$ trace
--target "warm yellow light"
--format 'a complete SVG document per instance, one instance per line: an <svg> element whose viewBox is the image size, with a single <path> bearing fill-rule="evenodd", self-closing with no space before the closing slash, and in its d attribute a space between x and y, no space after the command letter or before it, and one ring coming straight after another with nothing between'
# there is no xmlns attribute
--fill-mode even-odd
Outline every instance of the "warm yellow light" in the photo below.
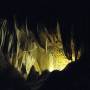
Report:
<svg viewBox="0 0 90 90"><path fill-rule="evenodd" d="M28 32L27 28L26 27L26 31L22 28L23 29L19 29L16 24L16 21L15 23L15 27L17 42L17 46L16 44L17 48L16 53L12 53L11 57L10 58L10 62L22 75L22 65L24 65L26 70L26 72L24 76L25 76L26 79L28 75L29 74L32 67L33 65L35 69L40 75L41 75L43 71L48 70L50 72L54 71L55 70L62 71L67 65L73 61L75 61L75 55L73 39L71 39L72 58L72 60L68 60L68 59L65 55L62 42L60 31L59 24L57 24L57 29L56 27L57 33L52 35L48 33L47 29L45 27L45 30L41 30L41 32L39 32L39 36L41 41L42 41L44 46L46 47L44 48L42 48L35 38L32 32ZM13 35L11 34L9 39L8 52L9 54L12 45L14 45L13 42ZM3 45L4 41L4 36L5 36L3 32L4 32L3 28L0 32L1 41L0 42L0 48ZM81 52L79 50L78 53L78 57L77 57L79 60Z"/></svg>

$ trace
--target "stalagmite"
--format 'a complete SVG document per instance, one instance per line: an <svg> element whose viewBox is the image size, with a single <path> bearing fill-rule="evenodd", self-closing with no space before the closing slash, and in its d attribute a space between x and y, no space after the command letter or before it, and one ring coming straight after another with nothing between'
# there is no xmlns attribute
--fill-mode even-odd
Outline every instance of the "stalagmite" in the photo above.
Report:
<svg viewBox="0 0 90 90"><path fill-rule="evenodd" d="M38 35L40 38L41 42L44 46L45 48L42 47L39 42L35 39L34 34L33 36L31 29L29 32L27 25L27 20L26 23L26 28L18 28L17 25L16 20L14 20L14 25L16 36L17 37L15 37L12 35L14 34L10 35L9 39L8 52L6 53L10 52L11 46L12 45L18 46L17 47L17 48L16 52L12 53L11 52L10 62L22 75L22 66L24 65L26 70L25 77L26 78L27 78L29 74L32 67L33 65L35 69L40 75L41 75L43 71L48 70L50 72L54 71L55 70L61 71L65 69L67 65L73 61L75 61L75 57L74 44L72 40L74 39L72 38L71 37L71 42L72 56L72 60L68 60L68 59L65 55L62 42L60 30L59 24L57 21L57 26L56 31L57 29L57 36L54 32L54 34L49 34L47 29L45 26L44 29L40 30L39 29L37 24L37 31L39 35ZM0 31L0 37L1 39L0 44L0 48L3 44L4 40L5 32L1 31L4 29L2 28L5 28L5 31L7 27L3 27L2 27ZM13 41L13 37L14 38L18 38L16 39L17 45L13 44L15 42L11 42ZM82 51L78 51L78 59L79 59L81 52ZM4 24L5 26L5 21ZM24 30L25 29L27 30Z"/></svg>

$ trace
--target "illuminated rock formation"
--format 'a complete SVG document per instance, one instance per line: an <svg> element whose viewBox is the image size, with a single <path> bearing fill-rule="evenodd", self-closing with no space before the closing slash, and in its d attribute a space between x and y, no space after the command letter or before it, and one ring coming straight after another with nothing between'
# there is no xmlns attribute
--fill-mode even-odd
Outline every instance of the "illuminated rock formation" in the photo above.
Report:
<svg viewBox="0 0 90 90"><path fill-rule="evenodd" d="M51 34L49 34L47 28L43 26L43 29L42 27L40 31L38 27L37 26L38 33L40 40L44 47L41 46L35 38L35 37L31 30L28 30L27 23L25 27L26 28L19 28L17 25L16 20L14 24L14 25L16 37L11 33L7 29L7 27L6 20L4 20L1 27L0 28L1 29L0 32L0 46L1 50L3 49L3 45L4 45L6 38L5 40L5 35L8 34L10 34L9 37L7 53L10 57L9 58L10 64L14 66L26 79L28 75L29 74L32 67L33 65L35 69L40 75L41 75L43 71L48 70L50 72L55 71L53 70L57 70L61 71L64 70L65 67L70 63L74 61L75 61L75 54L74 47L73 38L71 38L71 42L72 56L72 60L68 60L68 59L65 55L65 53L63 47L60 31L59 23L57 23L57 26L56 31L58 32ZM25 66L26 72L24 75L22 73L22 68L23 64ZM16 52L12 50L14 44L16 47ZM79 58L81 53L82 52L78 50L78 60ZM16 41L14 41L18 44L15 45L13 40L13 38L16 38ZM10 52L11 50L11 54Z"/></svg>

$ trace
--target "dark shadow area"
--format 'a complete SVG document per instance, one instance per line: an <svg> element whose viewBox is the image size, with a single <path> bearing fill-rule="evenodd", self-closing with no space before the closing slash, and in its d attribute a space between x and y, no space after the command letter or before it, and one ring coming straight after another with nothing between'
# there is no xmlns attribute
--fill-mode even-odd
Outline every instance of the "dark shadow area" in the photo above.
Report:
<svg viewBox="0 0 90 90"><path fill-rule="evenodd" d="M90 88L90 76L89 78L90 74L89 72L90 68L90 66L87 62L83 61L88 59L84 57L86 56L84 56L82 60L80 62L76 62L69 65L68 65L67 69L61 72L56 71L52 72L52 74L50 76L41 88L40 90L89 90Z"/></svg>

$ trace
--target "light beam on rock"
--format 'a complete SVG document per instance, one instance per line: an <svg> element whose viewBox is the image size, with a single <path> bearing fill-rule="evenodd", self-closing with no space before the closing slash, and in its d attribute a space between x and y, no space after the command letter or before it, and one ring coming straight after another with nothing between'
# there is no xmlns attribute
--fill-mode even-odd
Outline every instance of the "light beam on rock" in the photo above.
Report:
<svg viewBox="0 0 90 90"><path fill-rule="evenodd" d="M72 60L68 60L68 59L65 55L65 53L63 47L61 36L60 30L59 23L57 23L57 35L54 34L52 35L47 32L46 27L40 31L39 35L41 42L42 40L45 45L45 48L42 47L35 38L33 33L32 33L30 29L29 31L26 23L26 30L23 29L25 28L18 28L16 22L15 20L15 30L17 41L16 40L17 44L17 48L16 52L12 52L12 54L10 58L10 62L22 75L22 71L21 69L23 64L25 66L26 72L24 76L25 76L26 79L28 75L29 74L32 67L33 66L34 66L36 71L41 75L43 71L48 70L50 72L54 71L55 70L61 71L65 69L68 64L74 61L75 61L75 51L74 47L73 38L71 38L71 42L72 56ZM3 28L3 29L7 30L5 26L3 26L3 23L0 31L0 46L1 48L4 43L3 36L4 35L8 33L3 34L5 33L2 30L2 26ZM14 45L12 41L14 37L12 35L14 34L11 34L9 38L10 38L9 41L10 39L8 46L8 55L9 53L12 48L11 46ZM78 57L77 59L81 58L80 57L81 52L79 50L78 53ZM2 51L2 48L1 49Z"/></svg>

